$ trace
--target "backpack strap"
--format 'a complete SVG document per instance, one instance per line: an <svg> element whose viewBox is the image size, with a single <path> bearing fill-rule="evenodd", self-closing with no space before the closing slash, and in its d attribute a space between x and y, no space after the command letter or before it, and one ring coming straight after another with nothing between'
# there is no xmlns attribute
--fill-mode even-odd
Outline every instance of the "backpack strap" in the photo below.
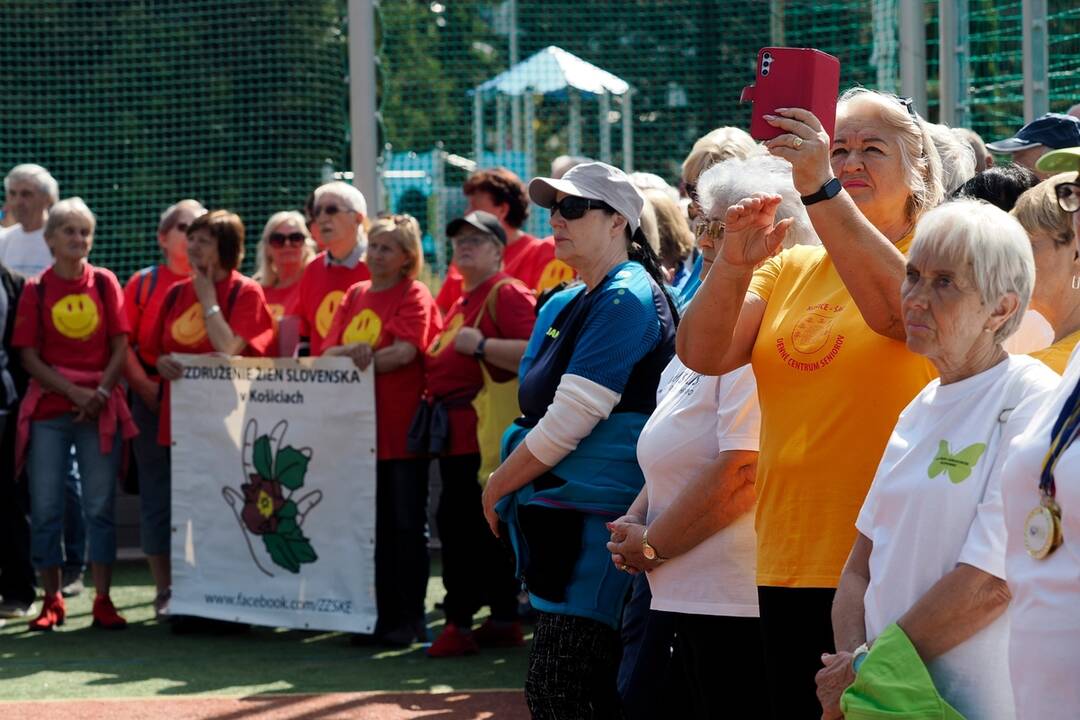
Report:
<svg viewBox="0 0 1080 720"><path fill-rule="evenodd" d="M144 310L149 300L153 295L158 279L159 265L153 265L153 266L145 268L140 271L136 287L135 298L136 305L140 311Z"/></svg>
<svg viewBox="0 0 1080 720"><path fill-rule="evenodd" d="M514 284L525 286L517 278L507 277L495 283L485 298L484 305L482 309L474 321L472 327L477 328L482 320L485 313L490 316L493 322L497 325L497 299L499 290L505 285Z"/></svg>
<svg viewBox="0 0 1080 720"><path fill-rule="evenodd" d="M242 280L238 279L232 283L230 289L226 302L225 315L226 319L231 319L232 312L235 306L238 296L243 284Z"/></svg>

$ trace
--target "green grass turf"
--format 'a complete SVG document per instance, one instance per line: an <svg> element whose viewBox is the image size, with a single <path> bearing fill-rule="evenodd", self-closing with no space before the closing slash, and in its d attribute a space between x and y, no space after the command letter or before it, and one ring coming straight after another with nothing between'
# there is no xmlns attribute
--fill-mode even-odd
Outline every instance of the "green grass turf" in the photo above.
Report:
<svg viewBox="0 0 1080 720"><path fill-rule="evenodd" d="M9 620L0 631L0 700L80 699L208 694L243 695L266 693L298 693L521 688L524 681L528 648L485 650L476 656L434 660L426 657L420 644L401 650L350 646L348 634L253 627L250 632L228 636L173 636L167 624L155 622L152 611L153 585L144 562L120 562L116 567L112 599L130 624L126 631L110 632L91 628L92 589L69 601L66 625L50 633L29 633L23 620ZM444 593L436 562L428 592L429 611ZM443 625L441 613L429 612L429 633L435 638Z"/></svg>

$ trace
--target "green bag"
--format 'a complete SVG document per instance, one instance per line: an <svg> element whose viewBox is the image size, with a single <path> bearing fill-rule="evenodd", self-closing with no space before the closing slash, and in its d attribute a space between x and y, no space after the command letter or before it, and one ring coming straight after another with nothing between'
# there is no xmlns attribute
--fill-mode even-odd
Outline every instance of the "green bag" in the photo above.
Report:
<svg viewBox="0 0 1080 720"><path fill-rule="evenodd" d="M874 643L868 655L862 663L855 681L842 695L840 704L845 720L881 720L885 718L912 720L966 720L961 714L944 700L938 692L928 671L910 640L898 625L892 624L884 630Z"/></svg>

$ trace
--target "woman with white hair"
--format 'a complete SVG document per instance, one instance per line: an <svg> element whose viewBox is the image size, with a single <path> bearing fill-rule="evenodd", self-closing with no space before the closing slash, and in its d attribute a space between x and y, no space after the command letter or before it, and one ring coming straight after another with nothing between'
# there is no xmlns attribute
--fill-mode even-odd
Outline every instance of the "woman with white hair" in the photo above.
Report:
<svg viewBox="0 0 1080 720"><path fill-rule="evenodd" d="M937 694L966 718L1014 718L1007 662L1008 630L1004 613L1010 598L1005 579L1005 538L998 474L1012 439L1025 430L1039 404L1031 401L1056 387L1058 376L1032 357L1008 354L1001 345L1018 327L1035 283L1035 267L1028 238L1020 224L993 205L962 199L932 210L920 220L908 259L901 300L908 348L932 361L939 374L900 414L856 523L858 532L837 589L833 620L837 654L827 656L817 679L825 717L879 717L860 712L874 702L880 711L885 688L907 683L907 696L891 695L891 712L903 717Z"/></svg>
<svg viewBox="0 0 1080 720"><path fill-rule="evenodd" d="M90 265L87 260L93 244L96 218L80 198L70 198L54 205L43 232L54 259L52 267L27 282L20 298L12 345L21 349L22 363L32 378L19 410L16 465L27 464L31 499L32 563L40 574L45 596L41 614L30 622L30 630L51 630L65 621L66 608L61 593L62 539L65 485L73 447L78 462L83 491L82 503L89 539L89 554L96 593L92 613L94 627L117 630L127 626L110 599L112 568L116 558L115 491L121 435L128 439L137 433L119 382L127 351L130 325L123 311L123 293L112 272Z"/></svg>
<svg viewBox="0 0 1080 720"><path fill-rule="evenodd" d="M263 287L267 304L275 320L277 336L276 341L278 356L289 357L293 355L299 340L300 323L299 304L300 281L305 269L315 256L315 243L309 231L303 214L296 211L280 211L272 215L265 224L256 251L256 273L252 278Z"/></svg>
<svg viewBox="0 0 1080 720"><path fill-rule="evenodd" d="M131 326L131 342L126 358L124 374L131 390L131 408L133 418L140 431L131 446L139 477L140 529L141 547L146 555L156 589L154 604L155 617L167 612L171 581L170 546L171 468L168 449L158 444L161 379L156 367L157 355L151 352L153 329L164 306L164 298L172 287L188 277L191 271L187 253L188 244L187 231L194 220L206 213L206 208L196 200L184 199L168 207L160 216L156 239L164 261L135 272L124 287L124 307Z"/></svg>
<svg viewBox="0 0 1080 720"><path fill-rule="evenodd" d="M758 384L762 423L756 490L757 580L770 700L775 718L812 717L820 713L814 681L822 653L834 651L830 612L836 585L854 537L854 522L898 413L932 377L932 367L902 344L905 332L898 300L907 251L917 219L942 200L940 161L924 121L895 96L857 88L843 94L837 106L835 136L830 139L817 119L805 109L780 109L767 120L784 133L765 143L770 153L793 163L792 180L823 247L795 247L779 252L793 219L776 220L780 196L755 194L730 207L723 219L724 241L718 261L689 306L678 334L679 356L689 368L707 375L722 375L751 361Z"/></svg>
<svg viewBox="0 0 1080 720"><path fill-rule="evenodd" d="M674 641L644 647L634 658L628 688L650 683L650 678L680 677L681 683L651 683L653 697L638 697L630 689L623 691L627 717L654 717L666 708L681 707L689 717L753 716L764 688L755 572L754 487L760 417L753 371L747 364L721 377L703 375L687 369L676 356L662 373L657 395L657 406L638 439L637 453L646 485L624 517L612 524L612 542L608 545L614 563L646 571L652 597L645 635L661 635L669 623L674 625ZM757 190L782 196L778 217L796 219L785 243L819 244L792 183L790 163L763 153L746 159L733 158L712 166L697 180L704 225L716 234L702 235L703 275L708 274L723 236L721 221L729 205ZM655 553L651 559L644 554L645 540Z"/></svg>
<svg viewBox="0 0 1080 720"><path fill-rule="evenodd" d="M336 311L347 289L356 283L370 278L370 272L364 261L367 242L367 203L360 190L344 182L336 181L319 186L314 192L312 215L313 222L326 249L307 265L299 284L300 343L302 351L306 341L308 353L312 356L319 356L326 345L325 339Z"/></svg>

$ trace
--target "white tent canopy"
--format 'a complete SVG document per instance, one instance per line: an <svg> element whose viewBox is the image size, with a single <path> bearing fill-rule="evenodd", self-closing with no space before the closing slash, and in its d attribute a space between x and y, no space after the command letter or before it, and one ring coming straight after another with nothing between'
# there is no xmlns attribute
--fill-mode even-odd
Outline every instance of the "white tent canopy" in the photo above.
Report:
<svg viewBox="0 0 1080 720"><path fill-rule="evenodd" d="M580 155L581 119L581 97L585 96L597 98L600 133L600 161L611 162L610 113L610 96L615 95L621 98L623 141L623 169L630 173L633 168L632 111L631 98L633 90L626 81L556 46L549 46L471 90L474 97L474 136L475 156L478 163L484 148L483 113L485 101L494 98L497 104L496 132L499 149L505 148L505 101L524 103L524 149L530 175L535 154L535 138L533 134L533 97L537 95L567 99L569 106L568 146L570 155ZM515 141L521 133L513 132Z"/></svg>

